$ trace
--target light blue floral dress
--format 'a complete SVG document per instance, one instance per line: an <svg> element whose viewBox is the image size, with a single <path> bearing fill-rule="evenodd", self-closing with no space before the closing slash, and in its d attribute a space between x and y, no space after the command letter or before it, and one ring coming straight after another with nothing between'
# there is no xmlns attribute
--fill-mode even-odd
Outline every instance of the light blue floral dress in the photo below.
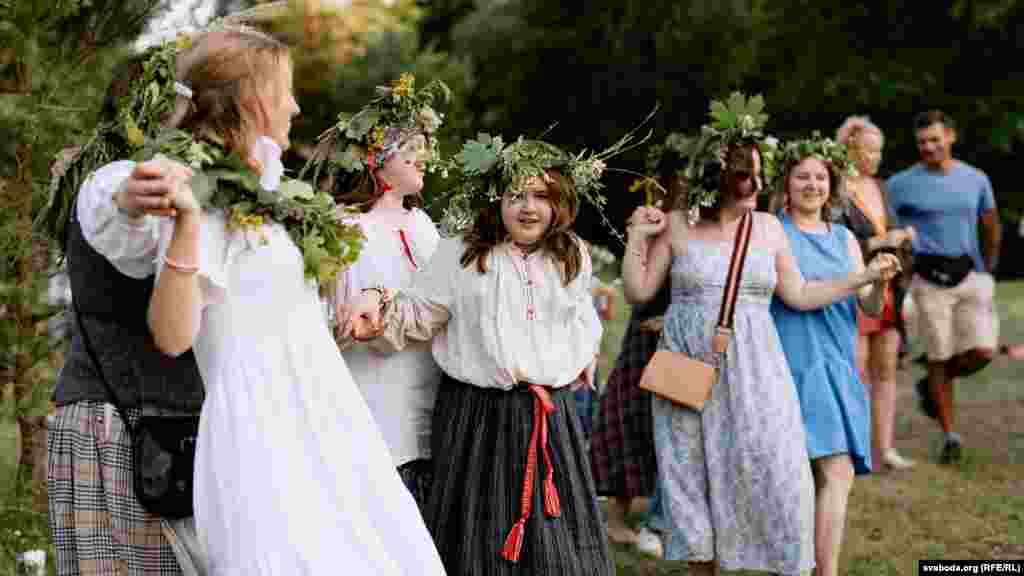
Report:
<svg viewBox="0 0 1024 576"><path fill-rule="evenodd" d="M668 560L715 561L725 570L752 570L794 575L813 568L814 488L797 394L769 309L776 282L775 253L752 242L742 274L735 316L735 333L709 401L700 413L654 396L653 412L658 471L665 501L666 540L665 555ZM661 347L711 362L711 339L717 320L733 242L690 241L686 254L674 257L671 268L672 300L666 315ZM753 235L756 239L767 215L755 214Z"/></svg>

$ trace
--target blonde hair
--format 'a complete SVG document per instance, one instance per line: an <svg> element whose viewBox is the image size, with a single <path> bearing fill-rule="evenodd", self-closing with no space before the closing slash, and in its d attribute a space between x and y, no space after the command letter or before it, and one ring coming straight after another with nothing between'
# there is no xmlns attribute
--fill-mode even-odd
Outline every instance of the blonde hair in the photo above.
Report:
<svg viewBox="0 0 1024 576"><path fill-rule="evenodd" d="M252 118L243 108L243 102L258 97L273 80L282 62L288 61L289 51L285 44L263 33L244 27L226 27L203 33L194 38L192 46L178 56L176 70L177 79L191 90L191 98L178 97L175 108L168 122L168 126L184 129L197 135L206 134L222 139L229 150L235 151L244 159L248 158L253 133Z"/></svg>
<svg viewBox="0 0 1024 576"><path fill-rule="evenodd" d="M837 131L836 138L837 142L849 148L856 147L857 141L863 133L875 133L884 141L884 135L881 129L876 125L866 116L849 116L842 124Z"/></svg>

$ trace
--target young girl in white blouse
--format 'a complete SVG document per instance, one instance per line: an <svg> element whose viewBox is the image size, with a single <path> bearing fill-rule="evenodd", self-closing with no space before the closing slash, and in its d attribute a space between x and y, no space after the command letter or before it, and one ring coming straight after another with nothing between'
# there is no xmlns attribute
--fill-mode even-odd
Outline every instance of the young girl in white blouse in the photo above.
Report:
<svg viewBox="0 0 1024 576"><path fill-rule="evenodd" d="M468 142L458 157L460 170L469 177L451 204L476 210L472 228L459 238L443 239L426 270L396 298L387 288L365 290L352 309L352 326L342 328L358 339L375 338L374 345L399 350L412 342L433 339L433 355L444 372L433 417L434 482L425 517L448 573L494 575L530 574L597 575L614 573L571 389L590 385L602 330L591 299L591 261L580 240L571 230L583 191L593 188L604 165L598 160L583 161L542 142L521 140L504 148L499 138Z"/></svg>
<svg viewBox="0 0 1024 576"><path fill-rule="evenodd" d="M424 269L437 247L439 232L429 217L420 207L426 167L436 160L434 132L440 127L441 117L431 105L446 94L448 88L437 80L417 90L414 76L404 75L391 85L378 87L378 96L351 118L378 118L374 127L364 131L350 132L347 118L324 134L309 168L315 168L339 203L360 209L358 221L367 238L357 261L340 276L332 299L335 315L343 323L353 299L365 288L382 284L404 289ZM415 342L399 354L385 355L362 343L345 349L342 354L390 449L398 474L423 510L431 483L430 440L431 416L441 372L434 360L427 342ZM346 156L345 151L359 149L365 154Z"/></svg>

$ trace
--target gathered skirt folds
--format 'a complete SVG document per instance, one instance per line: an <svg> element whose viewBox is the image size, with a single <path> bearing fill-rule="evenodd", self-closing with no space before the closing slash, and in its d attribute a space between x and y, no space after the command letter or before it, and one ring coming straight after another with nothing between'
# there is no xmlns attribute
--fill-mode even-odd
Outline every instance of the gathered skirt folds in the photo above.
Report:
<svg viewBox="0 0 1024 576"><path fill-rule="evenodd" d="M538 398L526 386L509 391L480 388L443 376L433 416L434 481L427 509L427 522L449 576L564 575L611 575L615 573L601 516L597 506L594 485L572 394L567 388L549 390L554 409L547 416L547 451L543 446L541 435L533 436ZM524 482L531 439L535 445L536 468L532 478L529 513L523 525L521 547L516 562L502 555L513 527L524 514ZM558 503L558 516L551 516L550 489L544 483L550 472Z"/></svg>

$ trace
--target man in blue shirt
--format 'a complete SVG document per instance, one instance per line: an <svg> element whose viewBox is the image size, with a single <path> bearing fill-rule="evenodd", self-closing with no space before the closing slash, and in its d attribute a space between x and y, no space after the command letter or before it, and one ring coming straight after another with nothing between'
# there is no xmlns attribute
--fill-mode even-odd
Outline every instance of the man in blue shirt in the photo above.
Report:
<svg viewBox="0 0 1024 576"><path fill-rule="evenodd" d="M902 224L911 226L917 231L913 241L915 274L910 291L919 311L921 332L928 346L928 377L917 384L926 412L939 420L946 437L940 461L950 464L960 459L961 439L954 431L953 382L955 378L972 374L985 367L995 355L998 338L998 320L994 308L994 280L992 274L997 264L1001 229L990 180L983 172L952 157L951 148L957 137L952 118L934 109L918 115L914 122L917 144L922 161L892 176L887 183L892 207Z"/></svg>

